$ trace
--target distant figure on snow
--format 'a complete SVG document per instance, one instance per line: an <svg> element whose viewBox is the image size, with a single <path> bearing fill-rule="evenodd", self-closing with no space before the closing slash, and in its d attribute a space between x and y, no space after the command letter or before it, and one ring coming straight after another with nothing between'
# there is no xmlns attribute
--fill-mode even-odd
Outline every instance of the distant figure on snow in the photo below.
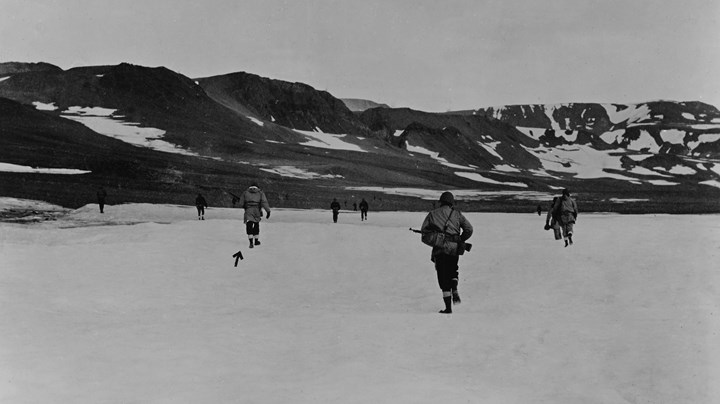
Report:
<svg viewBox="0 0 720 404"><path fill-rule="evenodd" d="M363 198L359 205L361 212L361 221L366 220L367 220L367 214L369 207L367 201Z"/></svg>
<svg viewBox="0 0 720 404"><path fill-rule="evenodd" d="M566 247L573 244L573 239L572 239L574 228L578 213L577 205L574 199L571 198L569 189L564 189L560 198L554 203L553 207L548 214L546 220L546 225L554 213L559 221Z"/></svg>
<svg viewBox="0 0 720 404"><path fill-rule="evenodd" d="M249 241L249 248L252 248L256 245L260 245L259 236L259 223L263 216L262 212L263 208L266 212L266 218L270 217L270 208L266 197L263 191L254 182L240 197L238 203L244 208L244 222L246 225L246 231Z"/></svg>
<svg viewBox="0 0 720 404"><path fill-rule="evenodd" d="M206 209L207 207L207 203L204 197L200 194L198 194L195 200L195 204L197 209L198 215L198 220L204 220L205 207Z"/></svg>
<svg viewBox="0 0 720 404"><path fill-rule="evenodd" d="M445 309L439 313L447 314L452 313L452 304L460 304L461 300L458 291L458 266L459 258L466 250L465 242L473 235L473 227L459 210L454 209L454 195L449 192L444 192L439 199L440 207L429 212L422 225L421 230L423 243L432 246L431 260L434 262L439 286L442 292Z"/></svg>
<svg viewBox="0 0 720 404"><path fill-rule="evenodd" d="M104 187L100 186L96 194L99 207L100 213L104 213L104 207L107 195L107 193Z"/></svg>
<svg viewBox="0 0 720 404"><path fill-rule="evenodd" d="M336 198L334 198L330 206L333 216L333 223L337 223L338 218L339 214L339 210L341 209L340 203L338 202Z"/></svg>
<svg viewBox="0 0 720 404"><path fill-rule="evenodd" d="M538 204L537 208L537 212L538 216L541 216L542 212L542 208L541 204Z"/></svg>

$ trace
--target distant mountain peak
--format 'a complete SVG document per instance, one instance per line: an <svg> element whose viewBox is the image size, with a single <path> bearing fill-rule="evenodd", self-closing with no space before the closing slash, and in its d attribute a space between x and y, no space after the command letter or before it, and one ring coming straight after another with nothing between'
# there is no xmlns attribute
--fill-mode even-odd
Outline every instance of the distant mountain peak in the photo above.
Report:
<svg viewBox="0 0 720 404"><path fill-rule="evenodd" d="M368 109L375 108L391 108L387 104L383 104L377 103L373 101L361 99L351 98L342 98L341 100L347 107L349 109L354 112L362 112Z"/></svg>

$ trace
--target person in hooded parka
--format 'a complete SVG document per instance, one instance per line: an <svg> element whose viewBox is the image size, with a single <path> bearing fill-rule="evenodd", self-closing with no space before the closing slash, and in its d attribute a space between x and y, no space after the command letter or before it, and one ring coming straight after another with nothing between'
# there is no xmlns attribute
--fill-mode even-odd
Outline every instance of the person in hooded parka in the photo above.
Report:
<svg viewBox="0 0 720 404"><path fill-rule="evenodd" d="M270 217L270 210L268 201L263 191L259 188L257 184L253 183L240 197L238 203L245 210L244 215L244 222L246 225L246 231L249 241L249 248L260 245L259 236L260 229L259 224L262 219L263 214L262 210L264 209L266 213L266 218Z"/></svg>

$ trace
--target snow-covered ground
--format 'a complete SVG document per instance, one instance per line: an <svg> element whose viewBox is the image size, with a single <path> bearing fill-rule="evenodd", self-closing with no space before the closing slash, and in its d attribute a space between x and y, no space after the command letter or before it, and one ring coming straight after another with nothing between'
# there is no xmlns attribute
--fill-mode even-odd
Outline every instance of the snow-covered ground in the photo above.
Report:
<svg viewBox="0 0 720 404"><path fill-rule="evenodd" d="M369 220L361 223L359 213L343 211L334 225L329 211L276 210L261 225L261 246L248 250L240 209L208 208L205 221L197 221L194 206L132 204L107 206L103 215L92 205L68 212L58 220L25 225L0 222L0 403L566 403L720 403L720 215L697 216L580 214L573 247L565 248L542 228L545 219L531 214L467 213L476 230L473 250L461 258L460 290L463 300L452 315L437 314L442 302L428 250L408 228L420 226L424 213L370 211ZM235 268L232 254L241 249L246 258Z"/></svg>

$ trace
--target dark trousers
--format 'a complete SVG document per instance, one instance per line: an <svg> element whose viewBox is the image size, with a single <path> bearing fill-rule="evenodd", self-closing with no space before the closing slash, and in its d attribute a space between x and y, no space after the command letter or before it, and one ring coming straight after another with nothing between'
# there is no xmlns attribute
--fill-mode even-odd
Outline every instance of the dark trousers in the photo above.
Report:
<svg viewBox="0 0 720 404"><path fill-rule="evenodd" d="M339 211L337 211L333 210L333 221L336 223L338 219L339 213Z"/></svg>
<svg viewBox="0 0 720 404"><path fill-rule="evenodd" d="M196 206L198 212L198 216L204 216L204 210L205 212L204 206Z"/></svg>
<svg viewBox="0 0 720 404"><path fill-rule="evenodd" d="M100 199L98 200L99 208L100 212L103 213L104 211L105 200L104 199Z"/></svg>
<svg viewBox="0 0 720 404"><path fill-rule="evenodd" d="M367 210L361 210L361 220L366 220L367 218Z"/></svg>
<svg viewBox="0 0 720 404"><path fill-rule="evenodd" d="M247 223L246 221L246 231L247 235L255 235L255 236L259 235L260 230L259 226L259 222L248 221Z"/></svg>
<svg viewBox="0 0 720 404"><path fill-rule="evenodd" d="M458 280L458 272L459 268L458 266L459 256L454 255L439 254L435 256L435 268L437 273L438 283L442 291L446 291L457 290Z"/></svg>

